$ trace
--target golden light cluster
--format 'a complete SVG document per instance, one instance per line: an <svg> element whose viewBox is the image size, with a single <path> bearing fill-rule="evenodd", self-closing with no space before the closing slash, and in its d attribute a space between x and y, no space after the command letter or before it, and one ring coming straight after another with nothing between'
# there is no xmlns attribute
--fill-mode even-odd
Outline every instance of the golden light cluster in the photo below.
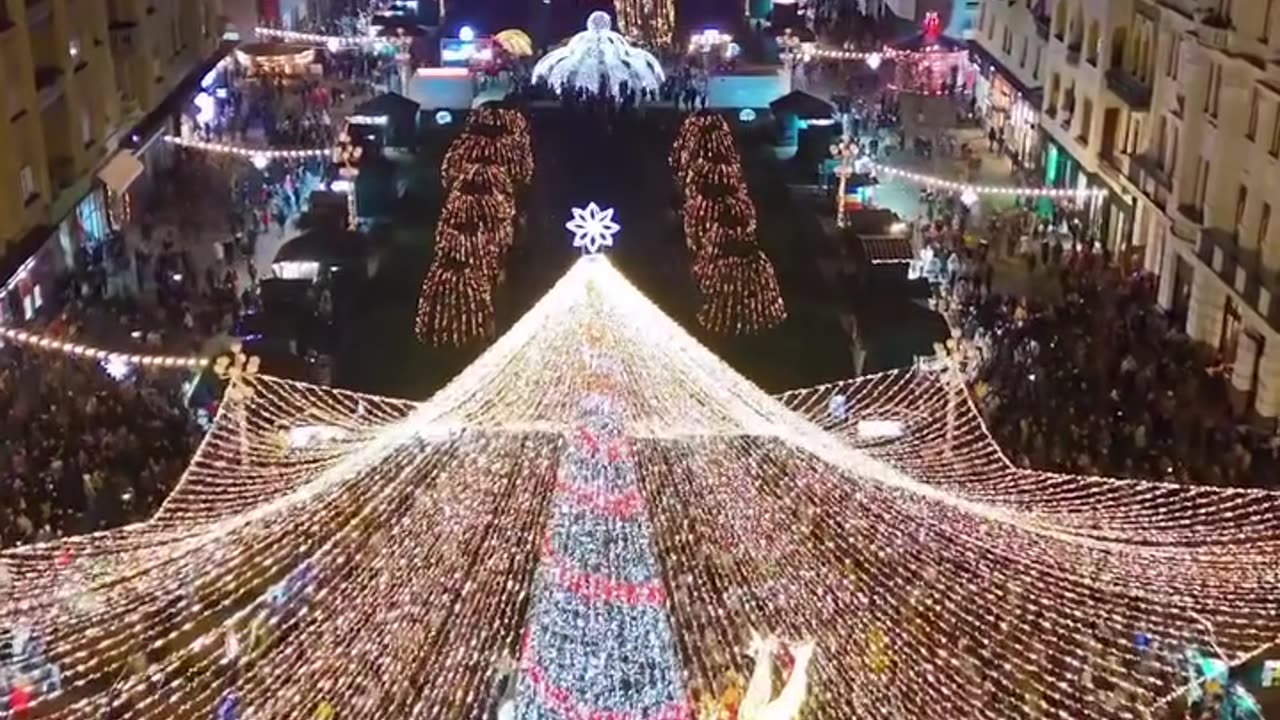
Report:
<svg viewBox="0 0 1280 720"><path fill-rule="evenodd" d="M676 12L674 0L618 0L615 4L619 31L631 39L652 47L664 47L670 45L673 38L676 25Z"/></svg>
<svg viewBox="0 0 1280 720"><path fill-rule="evenodd" d="M534 167L528 120L516 109L491 104L479 107L470 112L460 135L455 139L446 153L442 165L442 178L446 186L452 185L458 175L469 165L482 165L502 168L518 187L531 181Z"/></svg>
<svg viewBox="0 0 1280 720"><path fill-rule="evenodd" d="M433 345L462 345L491 336L494 329L492 296L501 275L501 260L514 241L517 191L531 180L533 169L531 140L527 119L517 110L488 104L472 111L460 135L451 143L443 161L442 176L446 197L436 229L434 262L423 284L414 328L420 340Z"/></svg>
<svg viewBox="0 0 1280 720"><path fill-rule="evenodd" d="M550 531L569 562L597 551L589 546L600 511L643 517L661 604L639 596L644 613L664 619L691 700L752 674L744 649L753 630L819 646L810 669L803 720L1163 719L1195 678L1187 676L1186 651L1219 656L1244 683L1280 635L1280 494L1028 471L1010 465L984 427L964 388L944 376L908 369L771 397L700 344L599 255L580 262L483 355L425 403L358 394L258 376L254 394L229 398L169 500L149 522L0 552L0 630L31 639L61 672L60 688L41 685L33 659L12 682L32 684L29 718L476 718L494 716L496 678L514 667L517 717L547 717L532 689L587 718L638 705L658 687L632 668L648 666L647 652L572 676L556 675L547 659L604 657L601 647L636 647L653 625L608 620L598 581L560 589L580 613L530 657L523 641L549 574L538 571ZM583 492L573 481L582 456L617 458L632 468L626 485ZM619 418L613 435L583 432L584 396ZM615 534L598 534L599 550L623 552ZM587 568L565 563L563 575L576 582ZM582 522L555 524L555 513L573 512Z"/></svg>
<svg viewBox="0 0 1280 720"><path fill-rule="evenodd" d="M693 274L704 297L698 320L713 332L735 335L751 334L776 326L786 319L786 310L772 264L758 246L755 207L748 195L740 157L730 128L721 116L708 112L698 112L690 116L680 127L670 155L671 165L684 196L682 210L686 241L694 255Z"/></svg>

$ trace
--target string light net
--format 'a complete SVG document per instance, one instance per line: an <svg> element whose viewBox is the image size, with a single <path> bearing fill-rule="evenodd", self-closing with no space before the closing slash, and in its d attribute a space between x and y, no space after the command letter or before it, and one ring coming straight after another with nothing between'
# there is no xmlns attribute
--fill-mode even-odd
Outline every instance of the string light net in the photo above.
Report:
<svg viewBox="0 0 1280 720"><path fill-rule="evenodd" d="M424 281L415 323L415 332L422 342L435 346L462 346L492 336L494 328L494 310L492 300L492 281L481 264L469 264L438 258L432 265Z"/></svg>
<svg viewBox="0 0 1280 720"><path fill-rule="evenodd" d="M627 38L611 29L613 21L605 11L595 11L589 15L585 30L572 37L566 45L546 54L535 64L532 75L534 82L545 82L559 92L585 91L590 93L607 92L615 96L620 96L624 85L632 91L658 91L666 79L660 63L651 53L631 45Z"/></svg>
<svg viewBox="0 0 1280 720"><path fill-rule="evenodd" d="M220 707L246 718L300 718L331 707L339 717L431 719L488 717L500 657L519 658L513 717L570 717L553 709L571 701L584 717L651 717L681 683L692 699L722 686L729 671L751 675L742 647L751 630L818 643L802 717L817 720L1070 718L1109 719L1156 716L1187 681L1181 653L1191 645L1236 663L1280 635L1280 494L1041 473L1013 468L996 448L962 387L931 374L904 371L770 397L699 344L599 257L581 261L472 365L426 403L410 403L257 376L249 393L230 393L180 484L150 522L7 551L0 555L0 626L10 638L16 627L61 673L60 689L32 688L32 718L211 718ZM598 525L633 541L588 548L588 525ZM547 532L565 552L564 574L548 571ZM636 682L616 682L623 657L645 665ZM662 593L630 595L626 583L647 584L658 576ZM521 653L524 638L534 638L536 653ZM673 646L681 677L668 673ZM608 372L586 371L598 358Z"/></svg>

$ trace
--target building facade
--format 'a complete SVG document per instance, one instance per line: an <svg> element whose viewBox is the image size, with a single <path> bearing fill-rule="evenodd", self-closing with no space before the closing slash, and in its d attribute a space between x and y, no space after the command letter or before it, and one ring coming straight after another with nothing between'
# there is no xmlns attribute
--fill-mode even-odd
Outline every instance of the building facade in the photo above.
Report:
<svg viewBox="0 0 1280 720"><path fill-rule="evenodd" d="M1006 151L1018 165L1030 171L1041 167L1043 149L1040 114L1044 98L1043 68L1048 35L1047 17L1038 13L1035 5L1021 2L987 2L980 7L969 44L978 73L974 93L977 107L987 125L1004 133Z"/></svg>
<svg viewBox="0 0 1280 720"><path fill-rule="evenodd" d="M1280 2L1274 0L1227 1L1162 0L1158 3L1135 0L1133 34L1116 88L1139 122L1135 140L1122 156L1125 182L1135 199L1135 244L1144 248L1144 267L1160 276L1159 299L1192 339L1215 350L1229 374L1236 406L1272 423L1280 413L1280 235L1271 216L1280 208Z"/></svg>
<svg viewBox="0 0 1280 720"><path fill-rule="evenodd" d="M0 0L0 81L7 121L0 123L0 322L19 322L31 316L47 300L55 276L74 267L85 250L100 244L110 233L107 195L97 175L132 127L170 95L188 69L215 48L220 30L218 0L157 3L144 0Z"/></svg>
<svg viewBox="0 0 1280 720"><path fill-rule="evenodd" d="M1095 214L1095 237L1132 266L1140 265L1159 277L1159 302L1194 341L1215 351L1231 381L1236 409L1271 424L1280 416L1280 235L1274 215L1280 211L1280 0L983 0L972 44L984 77L978 104L991 114L1015 91L1041 92L1039 165L1046 185L1107 188L1106 200ZM1023 140L1011 139L1011 152L1023 152Z"/></svg>

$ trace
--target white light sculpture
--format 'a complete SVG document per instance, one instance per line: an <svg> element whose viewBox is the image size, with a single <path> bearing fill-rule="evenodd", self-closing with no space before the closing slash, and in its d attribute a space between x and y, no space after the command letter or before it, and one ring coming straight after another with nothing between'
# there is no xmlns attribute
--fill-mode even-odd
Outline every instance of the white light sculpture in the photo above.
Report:
<svg viewBox="0 0 1280 720"><path fill-rule="evenodd" d="M632 46L625 37L611 29L612 23L609 14L597 10L588 17L586 29L570 39L566 45L547 54L534 66L533 75L535 81L544 80L558 91L577 89L598 92L602 86L615 95L619 94L623 84L636 91L643 90L657 91L666 78L657 58L645 50Z"/></svg>
<svg viewBox="0 0 1280 720"><path fill-rule="evenodd" d="M573 247L583 248L585 253L593 255L599 252L602 247L613 247L613 236L621 229L619 224L613 220L614 209L601 209L594 201L585 208L572 208L572 219L566 223L566 228L574 233Z"/></svg>

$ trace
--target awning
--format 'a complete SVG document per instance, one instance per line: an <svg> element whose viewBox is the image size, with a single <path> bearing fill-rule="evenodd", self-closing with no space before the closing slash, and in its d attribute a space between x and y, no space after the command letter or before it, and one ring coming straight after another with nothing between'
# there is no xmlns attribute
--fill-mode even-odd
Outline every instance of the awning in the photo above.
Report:
<svg viewBox="0 0 1280 720"><path fill-rule="evenodd" d="M126 150L116 152L98 172L97 177L113 192L118 194L125 192L136 178L140 176L145 169L143 164L130 152Z"/></svg>
<svg viewBox="0 0 1280 720"><path fill-rule="evenodd" d="M914 252L909 238L903 237L883 237L865 237L861 238L864 251L869 262L874 265L882 264L909 263L915 258Z"/></svg>

